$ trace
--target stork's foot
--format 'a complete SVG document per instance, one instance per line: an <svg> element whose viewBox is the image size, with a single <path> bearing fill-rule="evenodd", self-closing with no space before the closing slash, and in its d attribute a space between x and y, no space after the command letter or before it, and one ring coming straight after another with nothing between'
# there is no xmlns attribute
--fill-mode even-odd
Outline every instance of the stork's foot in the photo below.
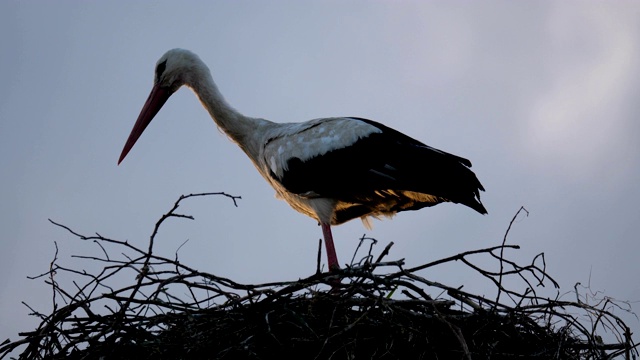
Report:
<svg viewBox="0 0 640 360"><path fill-rule="evenodd" d="M329 262L328 268L330 273L335 273L340 271L341 269L338 263L337 262L332 264L330 263Z"/></svg>
<svg viewBox="0 0 640 360"><path fill-rule="evenodd" d="M327 274L326 273L327 279L327 284L332 287L329 291L329 294L336 295L340 293L343 289L343 286L341 282L344 274L341 274L341 268L337 264L333 264L333 266L329 266L329 270Z"/></svg>

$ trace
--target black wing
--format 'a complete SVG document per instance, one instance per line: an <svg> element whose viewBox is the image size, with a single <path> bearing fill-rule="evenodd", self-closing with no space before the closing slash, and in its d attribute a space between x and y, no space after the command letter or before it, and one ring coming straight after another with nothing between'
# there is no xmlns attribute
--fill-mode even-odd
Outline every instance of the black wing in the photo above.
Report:
<svg viewBox="0 0 640 360"><path fill-rule="evenodd" d="M484 189L473 172L468 168L472 166L469 160L435 149L395 130L373 121L359 118L352 119L365 122L383 131L360 139L351 145L304 161L294 157L287 160L288 170L284 172L280 182L290 192L303 195L332 198L352 205L341 214L336 214L338 223L372 213L390 213L406 210L413 210L447 201L464 204L483 214L487 212L480 200L479 191ZM431 195L426 197L417 194Z"/></svg>

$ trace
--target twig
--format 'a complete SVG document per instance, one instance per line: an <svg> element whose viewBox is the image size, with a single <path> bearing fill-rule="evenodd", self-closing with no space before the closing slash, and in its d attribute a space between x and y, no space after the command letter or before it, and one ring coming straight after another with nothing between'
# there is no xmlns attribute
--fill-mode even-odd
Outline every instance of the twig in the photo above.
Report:
<svg viewBox="0 0 640 360"><path fill-rule="evenodd" d="M500 250L499 260L500 268L498 282L498 290L496 298L496 303L500 303L500 297L502 293L502 276L504 269L503 265L504 253L504 246L506 243L508 235L514 222L520 213L524 211L528 217L529 213L523 206L521 206L509 223L508 227L503 237L502 246Z"/></svg>

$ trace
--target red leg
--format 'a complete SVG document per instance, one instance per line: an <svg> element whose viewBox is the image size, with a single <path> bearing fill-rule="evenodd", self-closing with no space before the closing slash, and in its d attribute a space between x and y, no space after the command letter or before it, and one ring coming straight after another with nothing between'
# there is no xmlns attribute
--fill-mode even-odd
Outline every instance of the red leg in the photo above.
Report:
<svg viewBox="0 0 640 360"><path fill-rule="evenodd" d="M329 224L321 223L326 248L328 263L329 270L340 269L333 241L331 230Z"/></svg>

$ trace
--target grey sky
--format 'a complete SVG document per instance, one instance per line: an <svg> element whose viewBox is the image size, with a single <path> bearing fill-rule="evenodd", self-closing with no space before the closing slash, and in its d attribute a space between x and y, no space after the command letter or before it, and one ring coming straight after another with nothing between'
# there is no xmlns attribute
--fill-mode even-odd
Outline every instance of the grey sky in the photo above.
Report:
<svg viewBox="0 0 640 360"><path fill-rule="evenodd" d="M396 242L389 259L405 258L408 264L417 265L459 252L499 244L511 217L521 205L532 213L515 224L509 240L523 247L510 256L526 263L539 252L546 252L547 268L567 292L579 281L614 298L638 302L640 295L638 252L640 227L640 121L640 4L636 2L484 2L428 3L407 1L298 3L293 1L192 3L98 3L0 2L0 79L0 162L3 185L0 189L0 341L37 326L20 300L46 312L50 304L50 290L40 281L27 281L26 276L46 272L57 240L64 264L87 265L67 259L72 253L97 254L95 246L82 243L47 222L47 217L87 234L95 232L144 246L155 222L182 193L221 191L243 196L238 208L224 198L196 199L185 204L183 212L196 216L196 222L176 221L163 229L156 250L170 255L187 238L190 242L179 251L182 261L194 267L242 282L278 281L306 276L314 272L319 226L274 198L271 187L259 176L246 156L220 133L192 93L184 88L171 98L120 167L116 159L151 88L155 61L168 49L180 46L198 53L209 66L221 91L232 105L245 114L285 123L329 116L360 116L380 121L430 145L468 158L487 191L481 197L490 214L484 217L464 207L446 204L376 222L369 232L357 220L334 229L339 260L346 263L363 232L385 243ZM490 285L467 284L462 268L448 267L423 274L435 280L481 292ZM627 315L628 324L638 330L638 320Z"/></svg>

